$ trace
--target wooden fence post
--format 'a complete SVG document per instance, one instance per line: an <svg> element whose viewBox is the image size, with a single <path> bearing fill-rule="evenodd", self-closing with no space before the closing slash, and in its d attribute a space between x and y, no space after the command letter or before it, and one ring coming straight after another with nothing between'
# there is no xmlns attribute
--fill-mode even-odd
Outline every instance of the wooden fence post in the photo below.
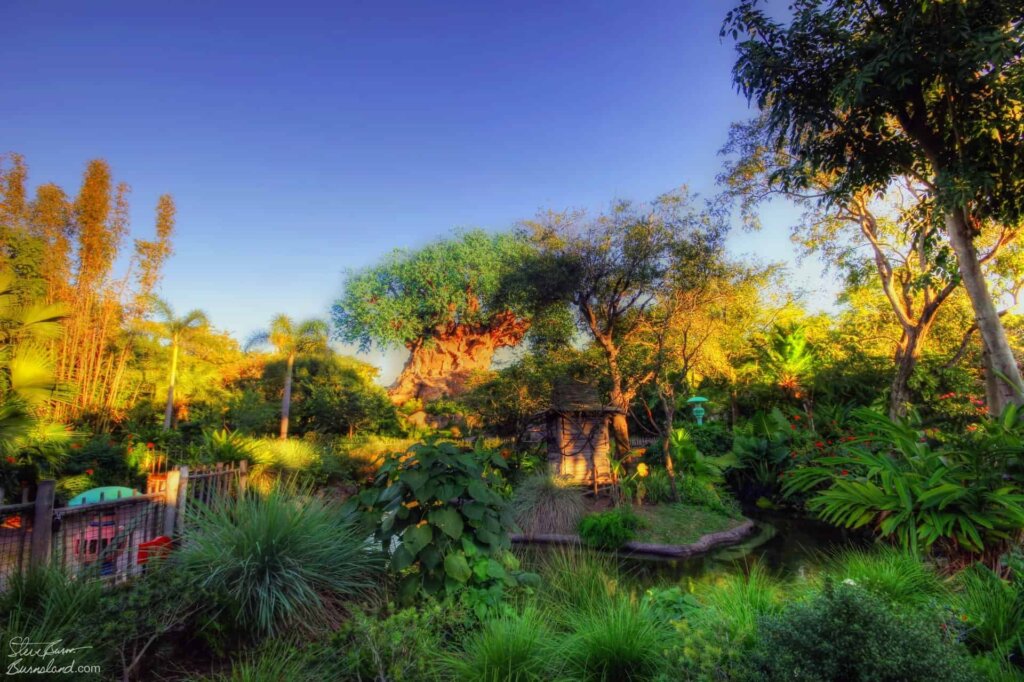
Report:
<svg viewBox="0 0 1024 682"><path fill-rule="evenodd" d="M180 478L178 484L176 505L177 511L177 521L176 530L180 532L183 527L187 501L187 491L189 475L189 469L187 465L180 467Z"/></svg>
<svg viewBox="0 0 1024 682"><path fill-rule="evenodd" d="M176 524L178 494L181 472L177 469L167 471L166 476L164 492L165 497L164 502L164 512L163 535L170 537L173 536Z"/></svg>
<svg viewBox="0 0 1024 682"><path fill-rule="evenodd" d="M246 492L248 481L248 461L243 459L239 462L238 485L239 494L242 495Z"/></svg>
<svg viewBox="0 0 1024 682"><path fill-rule="evenodd" d="M55 484L55 480L44 480L38 482L35 504L31 543L30 566L39 567L45 565L49 560L51 550Z"/></svg>

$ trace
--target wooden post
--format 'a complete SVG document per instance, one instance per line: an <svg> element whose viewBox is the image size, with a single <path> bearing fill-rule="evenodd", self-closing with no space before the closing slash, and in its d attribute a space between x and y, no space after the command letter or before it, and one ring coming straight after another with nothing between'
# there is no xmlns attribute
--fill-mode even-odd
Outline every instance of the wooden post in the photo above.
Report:
<svg viewBox="0 0 1024 682"><path fill-rule="evenodd" d="M180 466L180 478L178 483L176 507L177 508L176 521L176 530L180 532L183 527L187 501L187 491L189 474L189 470L188 466Z"/></svg>
<svg viewBox="0 0 1024 682"><path fill-rule="evenodd" d="M181 478L181 473L179 469L174 469L167 472L164 490L164 512L163 535L170 537L173 536L177 521L177 512L178 494Z"/></svg>
<svg viewBox="0 0 1024 682"><path fill-rule="evenodd" d="M35 504L32 531L30 563L31 567L40 567L45 565L49 560L51 552L53 516L55 485L55 480L43 480L38 483Z"/></svg>
<svg viewBox="0 0 1024 682"><path fill-rule="evenodd" d="M238 485L238 489L240 497L246 492L248 481L248 460L242 460L239 462Z"/></svg>

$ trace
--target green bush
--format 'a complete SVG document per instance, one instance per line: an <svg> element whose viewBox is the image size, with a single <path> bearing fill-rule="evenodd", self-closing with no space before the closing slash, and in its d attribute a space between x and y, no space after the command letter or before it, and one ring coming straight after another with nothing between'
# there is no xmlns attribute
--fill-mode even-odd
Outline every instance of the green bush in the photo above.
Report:
<svg viewBox="0 0 1024 682"><path fill-rule="evenodd" d="M238 432L230 431L226 429L218 430L204 430L201 450L204 461L213 463L222 462L235 462L252 458L256 449L254 441Z"/></svg>
<svg viewBox="0 0 1024 682"><path fill-rule="evenodd" d="M225 626L237 627L238 634L249 639L270 636L301 626L312 628L328 623L341 602L374 586L370 571L378 566L377 558L367 548L365 540L335 504L311 495L308 491L277 484L264 495L249 494L238 499L224 499L190 509L179 558L193 588L207 594Z"/></svg>
<svg viewBox="0 0 1024 682"><path fill-rule="evenodd" d="M756 642L759 619L779 613L783 599L783 588L759 564L755 564L747 575L738 574L709 576L693 587L692 599L679 599L676 604L686 615L674 622L678 635L678 646L673 652L674 666L685 672L686 679L731 679L739 674L746 654Z"/></svg>
<svg viewBox="0 0 1024 682"><path fill-rule="evenodd" d="M589 546L601 549L618 549L635 537L637 529L641 527L642 520L626 507L619 507L609 511L591 514L582 518L579 523L578 531L583 542Z"/></svg>
<svg viewBox="0 0 1024 682"><path fill-rule="evenodd" d="M508 530L515 525L510 507L494 488L503 482L499 471L505 468L505 462L496 452L480 449L470 451L450 442L429 442L412 446L408 452L389 456L382 466L374 486L349 501L350 508L362 510L382 547L390 552L390 569L402 576L399 588L399 599L406 604L419 592L433 595L459 591L466 586L486 590L495 585L515 586L524 577L515 571L510 560Z"/></svg>
<svg viewBox="0 0 1024 682"><path fill-rule="evenodd" d="M366 680L438 680L441 674L441 655L447 611L437 604L428 602L418 606L393 612L373 613L358 608L353 610L342 626L325 641L316 643L305 652L308 668L316 673L316 679L359 682Z"/></svg>
<svg viewBox="0 0 1024 682"><path fill-rule="evenodd" d="M758 644L748 659L750 673L759 679L852 682L893 682L943 680L948 682L974 679L968 659L956 644L943 637L937 623L918 617L902 617L881 598L856 586L828 584L820 594L810 602L795 604L779 615L765 619L760 623Z"/></svg>
<svg viewBox="0 0 1024 682"><path fill-rule="evenodd" d="M529 535L572 533L576 529L585 510L584 502L581 488L568 479L556 477L544 473L533 475L525 479L515 490L512 502L512 506L516 522L522 532Z"/></svg>
<svg viewBox="0 0 1024 682"><path fill-rule="evenodd" d="M534 608L528 607L520 613L508 614L484 623L481 630L468 638L457 655L449 657L447 663L452 678L469 682L503 682L510 679L519 682L539 682L553 678L551 668L557 659L553 649L553 634L546 623L543 615Z"/></svg>
<svg viewBox="0 0 1024 682"><path fill-rule="evenodd" d="M741 515L740 506L734 498L709 481L690 476L686 477L677 477L677 488L681 502L700 507L738 519Z"/></svg>
<svg viewBox="0 0 1024 682"><path fill-rule="evenodd" d="M570 631L563 644L560 654L571 679L608 681L619 680L654 680L665 670L665 652L672 639L671 627L652 610L624 594L601 600L594 608L562 614Z"/></svg>
<svg viewBox="0 0 1024 682"><path fill-rule="evenodd" d="M733 432L725 423L716 421L717 422L707 422L702 425L690 425L688 428L691 439L699 451L710 456L723 455L732 451L733 443Z"/></svg>

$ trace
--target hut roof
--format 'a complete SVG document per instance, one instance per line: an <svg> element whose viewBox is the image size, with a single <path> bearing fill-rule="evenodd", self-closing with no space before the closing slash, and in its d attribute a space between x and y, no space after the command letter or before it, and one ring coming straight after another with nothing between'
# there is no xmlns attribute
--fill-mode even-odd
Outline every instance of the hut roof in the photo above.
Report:
<svg viewBox="0 0 1024 682"><path fill-rule="evenodd" d="M551 406L547 412L578 412L609 413L622 412L617 408L603 404L599 396L598 390L593 385L583 382L572 380L564 380L553 385Z"/></svg>

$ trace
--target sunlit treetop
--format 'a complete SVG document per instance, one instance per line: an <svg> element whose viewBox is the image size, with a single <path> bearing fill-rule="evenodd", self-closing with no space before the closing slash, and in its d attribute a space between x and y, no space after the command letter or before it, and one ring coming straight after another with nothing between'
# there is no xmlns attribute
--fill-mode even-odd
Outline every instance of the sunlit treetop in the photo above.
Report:
<svg viewBox="0 0 1024 682"><path fill-rule="evenodd" d="M970 207L980 216L1016 224L1024 213L1024 20L1019 3L996 0L947 1L921 0L795 0L787 24L769 17L758 0L743 0L727 17L722 33L737 39L739 56L733 72L736 86L767 114L769 125L777 143L788 147L796 161L785 173L786 180L799 184L818 171L839 173L828 194L841 200L866 187L882 190L899 174L929 183L944 207Z"/></svg>
<svg viewBox="0 0 1024 682"><path fill-rule="evenodd" d="M343 296L332 309L338 337L347 342L355 342L365 349L376 343L381 346L409 345L421 340L444 336L454 327L474 327L482 330L494 324L500 316L529 320L532 295L512 282L516 266L531 255L531 248L525 239L512 234L488 234L480 230L472 230L435 242L415 251L395 250L377 266L347 274Z"/></svg>

